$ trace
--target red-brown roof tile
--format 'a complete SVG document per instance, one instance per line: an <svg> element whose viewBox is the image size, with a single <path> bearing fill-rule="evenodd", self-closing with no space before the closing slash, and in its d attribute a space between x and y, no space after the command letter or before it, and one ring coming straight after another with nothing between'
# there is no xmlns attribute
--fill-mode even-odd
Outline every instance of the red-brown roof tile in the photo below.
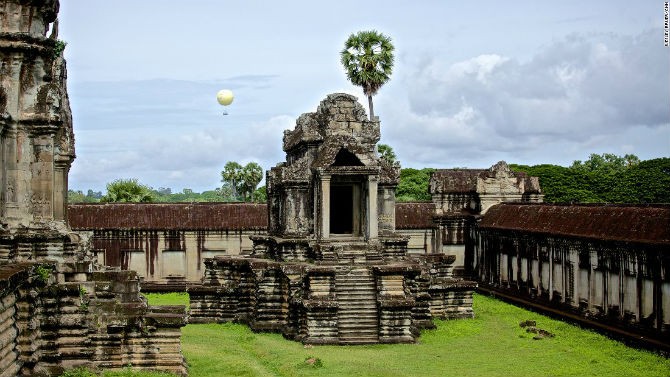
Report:
<svg viewBox="0 0 670 377"><path fill-rule="evenodd" d="M267 230L267 206L263 204L239 203L108 203L106 204L69 204L68 209L68 217L71 227L76 230L98 230L109 229L132 230ZM401 229L407 229L428 228L432 226L432 218L434 211L434 205L430 202L396 203L396 228Z"/></svg>
<svg viewBox="0 0 670 377"><path fill-rule="evenodd" d="M577 205L516 204L502 204L491 207L481 221L479 227L483 229L496 229L513 230L537 233L605 240L654 244L670 245L670 206L598 205L581 204Z"/></svg>
<svg viewBox="0 0 670 377"><path fill-rule="evenodd" d="M105 204L69 204L68 209L68 219L71 227L76 230L93 230L112 229L135 230L262 230L267 229L267 208L266 204L241 203L109 203Z"/></svg>
<svg viewBox="0 0 670 377"><path fill-rule="evenodd" d="M432 221L435 211L435 205L431 202L406 202L402 203L396 203L395 210L396 229L424 229L433 227L433 223Z"/></svg>

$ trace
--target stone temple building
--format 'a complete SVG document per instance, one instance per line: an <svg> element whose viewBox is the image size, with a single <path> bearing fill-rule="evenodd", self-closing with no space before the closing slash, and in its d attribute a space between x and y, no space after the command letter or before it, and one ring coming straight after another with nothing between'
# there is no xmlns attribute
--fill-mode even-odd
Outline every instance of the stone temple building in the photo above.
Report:
<svg viewBox="0 0 670 377"><path fill-rule="evenodd" d="M670 350L670 225L670 205L542 204L537 179L509 169L504 163L498 163L488 169L444 169L433 172L430 187L432 202L394 204L395 233L408 240L406 257L440 253L453 256L454 260L449 267L452 278L467 278L477 281L479 290L493 293L524 304L538 307L627 338L632 337L656 348ZM68 215L74 229L92 231L92 250L100 264L138 270L144 289L161 290L190 290L200 285L205 272L205 261L218 255L226 256L251 255L255 250L251 238L276 242L281 236L269 234L267 205L244 203L187 203L123 204L70 204ZM234 321L239 312L227 313L224 317L211 310L212 318Z"/></svg>
<svg viewBox="0 0 670 377"><path fill-rule="evenodd" d="M0 4L0 223L0 377L31 375L59 375L64 369L79 366L113 368L130 367L144 369L156 369L186 374L180 343L181 331L186 319L184 307L151 307L139 293L139 280L135 272L103 268L94 260L86 237L71 230L66 220L67 173L75 156L71 113L67 94L65 62L58 48L56 17L59 9L58 0L2 0Z"/></svg>
<svg viewBox="0 0 670 377"><path fill-rule="evenodd" d="M407 256L407 240L395 232L395 187L398 181L399 167L380 158L375 150L380 137L379 120L369 121L362 107L352 95L332 93L321 102L316 112L300 115L294 130L285 132L283 146L287 161L271 169L267 174L268 212L268 234L252 236L253 250L249 256L222 256L204 260L206 269L202 285L191 287L191 321L237 321L247 323L255 330L281 331L287 337L313 344L349 344L414 342L421 328L432 327L432 318L460 318L472 316L472 294L476 283L452 278L450 270L454 257L440 253Z"/></svg>

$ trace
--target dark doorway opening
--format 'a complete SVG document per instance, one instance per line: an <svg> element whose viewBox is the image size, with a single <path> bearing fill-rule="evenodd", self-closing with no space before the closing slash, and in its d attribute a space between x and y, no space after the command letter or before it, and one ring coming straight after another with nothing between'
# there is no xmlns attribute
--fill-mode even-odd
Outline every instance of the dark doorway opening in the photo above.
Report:
<svg viewBox="0 0 670 377"><path fill-rule="evenodd" d="M354 226L354 189L353 185L332 185L330 192L330 232L333 234L353 234Z"/></svg>
<svg viewBox="0 0 670 377"><path fill-rule="evenodd" d="M334 162L331 166L364 166L357 156L346 149L342 148L337 154Z"/></svg>

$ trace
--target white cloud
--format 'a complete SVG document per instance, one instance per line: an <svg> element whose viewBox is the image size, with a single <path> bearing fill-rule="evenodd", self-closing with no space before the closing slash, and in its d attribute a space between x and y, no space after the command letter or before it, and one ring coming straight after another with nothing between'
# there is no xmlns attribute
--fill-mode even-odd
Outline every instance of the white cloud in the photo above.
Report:
<svg viewBox="0 0 670 377"><path fill-rule="evenodd" d="M555 163L583 158L604 148L610 143L634 129L638 132L668 134L670 126L670 90L667 84L670 80L670 70L662 62L668 60L668 50L658 44L659 30L652 30L634 37L610 35L571 35L548 46L525 62L495 54L482 55L449 65L438 59L430 59L418 65L401 79L407 88L408 98L406 105L397 102L381 104L384 139L390 144L398 143L399 158L413 165L451 166L453 160L488 166L503 157L516 162L535 154L534 161ZM620 150L640 154L662 155L670 152L670 141L667 137L653 143L645 138L619 145L611 145L610 151ZM552 160L550 155L559 157Z"/></svg>

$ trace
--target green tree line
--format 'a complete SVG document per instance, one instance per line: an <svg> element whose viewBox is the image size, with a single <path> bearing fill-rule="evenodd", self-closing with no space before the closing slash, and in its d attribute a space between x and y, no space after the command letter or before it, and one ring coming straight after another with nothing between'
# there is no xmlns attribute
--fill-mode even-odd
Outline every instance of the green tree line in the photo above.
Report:
<svg viewBox="0 0 670 377"><path fill-rule="evenodd" d="M509 164L513 171L524 172L539 178L545 202L552 203L629 203L635 204L654 203L670 203L670 158L660 158L643 161L633 155L618 156L613 154L591 154L586 161L576 161L569 167L548 164L530 165ZM107 194L90 190L85 194L81 191L68 191L69 203L140 201L167 202L221 202L244 201L265 202L266 198L265 187L255 188L262 178L262 169L256 164L252 163L242 166L236 163L228 163L222 172L222 186L213 190L198 193L188 189L173 194L169 188L154 189L141 184L135 179L114 181L107 185ZM430 201L429 184L430 176L434 169L427 168L421 169L405 168L400 171L400 180L396 190L396 198L398 202L419 201ZM395 156L389 146L380 149L383 158L395 162Z"/></svg>
<svg viewBox="0 0 670 377"><path fill-rule="evenodd" d="M634 204L657 203L670 203L670 158L660 158L642 161L633 155L618 156L613 154L591 154L587 161L576 161L569 167L545 164L531 166L510 164L510 168L515 171L522 171L539 178L545 202L554 203L630 203Z"/></svg>

